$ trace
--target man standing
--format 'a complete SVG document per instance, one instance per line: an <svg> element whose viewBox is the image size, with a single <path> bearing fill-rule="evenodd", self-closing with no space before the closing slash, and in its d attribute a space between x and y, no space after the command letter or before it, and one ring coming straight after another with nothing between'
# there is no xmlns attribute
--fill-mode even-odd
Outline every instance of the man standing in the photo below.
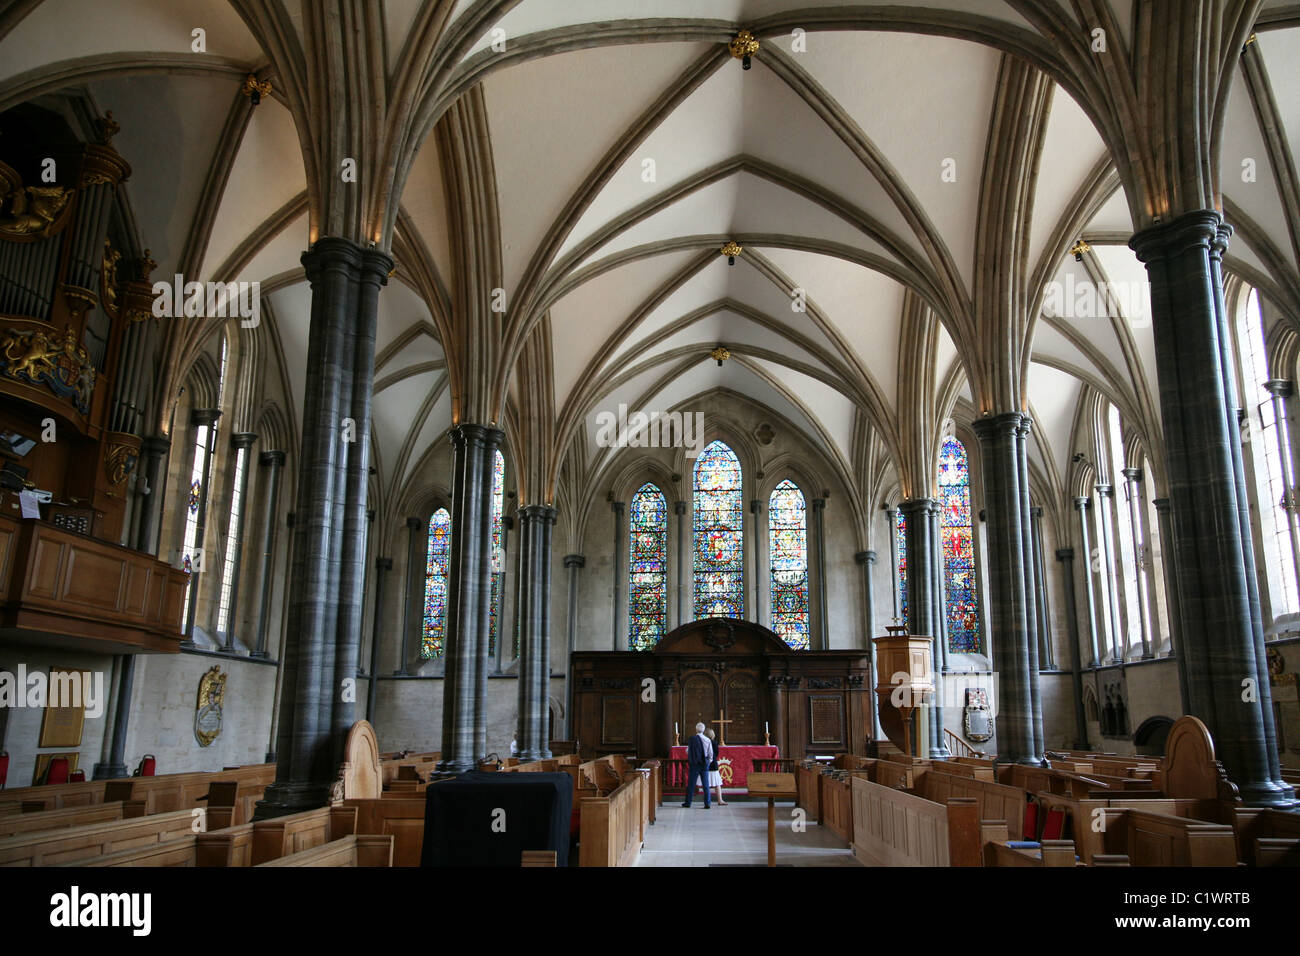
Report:
<svg viewBox="0 0 1300 956"><path fill-rule="evenodd" d="M688 782L685 802L681 805L685 808L690 808L697 778L704 792L704 807L707 811L710 807L710 793L708 787L708 768L713 759L713 745L704 734L705 727L704 723L697 723L695 727L696 733L688 742Z"/></svg>

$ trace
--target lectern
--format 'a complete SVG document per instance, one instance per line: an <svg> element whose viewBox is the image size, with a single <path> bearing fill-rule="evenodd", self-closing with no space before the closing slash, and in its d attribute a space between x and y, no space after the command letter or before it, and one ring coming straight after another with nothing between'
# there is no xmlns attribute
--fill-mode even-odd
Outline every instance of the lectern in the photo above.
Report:
<svg viewBox="0 0 1300 956"><path fill-rule="evenodd" d="M912 716L917 708L930 701L935 690L931 654L932 638L928 636L909 635L905 626L888 626L887 636L874 639L876 651L878 712L882 727L888 732L901 726L902 742L894 741L908 756L918 756L913 753Z"/></svg>

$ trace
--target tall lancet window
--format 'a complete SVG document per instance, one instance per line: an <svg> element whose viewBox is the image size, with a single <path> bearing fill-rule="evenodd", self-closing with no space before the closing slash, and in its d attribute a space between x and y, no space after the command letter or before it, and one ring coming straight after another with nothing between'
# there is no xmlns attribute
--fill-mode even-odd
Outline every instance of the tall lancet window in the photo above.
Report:
<svg viewBox="0 0 1300 956"><path fill-rule="evenodd" d="M744 618L744 577L742 477L739 459L725 443L715 440L703 450L696 461L693 484L694 578L694 613L696 618L719 617Z"/></svg>
<svg viewBox="0 0 1300 956"><path fill-rule="evenodd" d="M647 482L638 490L631 500L629 529L630 545L629 574L629 648L634 651L651 650L664 635L667 605L666 573L667 555L667 511L665 495L654 485Z"/></svg>
<svg viewBox="0 0 1300 956"><path fill-rule="evenodd" d="M224 553L218 611L217 630L219 634L225 635L235 624L229 620L229 612L235 586L234 574L237 563L236 557L240 544L239 538L240 518L243 508L244 474L246 469L249 450L247 446L235 448L235 469Z"/></svg>
<svg viewBox="0 0 1300 956"><path fill-rule="evenodd" d="M769 500L769 551L772 628L791 648L803 650L810 648L809 625L809 584L807 548L806 501L798 486L786 478L773 491Z"/></svg>
<svg viewBox="0 0 1300 956"><path fill-rule="evenodd" d="M954 437L949 437L943 444L939 460L938 486L941 509L941 539L949 650L961 653L978 653L981 648L973 541L973 532L968 457L964 445Z"/></svg>
<svg viewBox="0 0 1300 956"><path fill-rule="evenodd" d="M424 660L443 656L445 643L448 584L448 562L451 526L451 519L448 511L443 508L437 510L432 516L429 523L421 653Z"/></svg>
<svg viewBox="0 0 1300 956"><path fill-rule="evenodd" d="M186 574L202 570L202 560L198 553L197 538L198 516L203 496L207 492L204 486L205 470L209 440L210 425L200 425L196 428L193 460L186 515L182 551L182 567ZM182 620L188 620L188 611L193 589L186 586Z"/></svg>
<svg viewBox="0 0 1300 956"><path fill-rule="evenodd" d="M902 623L906 623L908 612L907 585L906 517L900 508L896 513L894 533L896 545L897 561L896 575L899 592L899 613Z"/></svg>
<svg viewBox="0 0 1300 956"><path fill-rule="evenodd" d="M494 456L492 484L491 531L491 584L489 642L489 655L495 655L500 629L500 622L504 590L505 558L503 543L503 521L505 466L503 454L498 449ZM515 639L515 656L518 656L518 636L516 632Z"/></svg>

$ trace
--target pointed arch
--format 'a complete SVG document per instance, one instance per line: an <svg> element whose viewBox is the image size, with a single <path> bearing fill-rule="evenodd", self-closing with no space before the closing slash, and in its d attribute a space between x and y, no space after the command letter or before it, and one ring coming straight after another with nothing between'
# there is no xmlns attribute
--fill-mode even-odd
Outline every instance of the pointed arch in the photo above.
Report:
<svg viewBox="0 0 1300 956"><path fill-rule="evenodd" d="M427 660L442 657L445 645L451 518L446 507L435 510L429 521L420 657Z"/></svg>
<svg viewBox="0 0 1300 956"><path fill-rule="evenodd" d="M740 460L730 446L720 440L714 440L700 453L693 470L693 522L694 618L725 617L742 618L744 614L743 480Z"/></svg>
<svg viewBox="0 0 1300 956"><path fill-rule="evenodd" d="M651 650L666 633L668 536L667 498L655 483L645 482L632 497L629 510L629 525L628 642L630 651Z"/></svg>
<svg viewBox="0 0 1300 956"><path fill-rule="evenodd" d="M771 627L792 649L805 650L810 648L807 506L805 496L797 484L787 477L772 490L768 503L770 589L771 599Z"/></svg>

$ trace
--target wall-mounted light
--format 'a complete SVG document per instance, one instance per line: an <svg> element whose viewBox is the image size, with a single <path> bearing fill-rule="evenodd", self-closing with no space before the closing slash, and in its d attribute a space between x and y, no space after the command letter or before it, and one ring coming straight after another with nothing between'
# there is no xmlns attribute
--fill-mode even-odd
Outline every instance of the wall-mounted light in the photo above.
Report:
<svg viewBox="0 0 1300 956"><path fill-rule="evenodd" d="M742 29L729 41L729 52L733 58L742 60L742 68L748 71L751 67L751 57L758 52L760 44L756 37L746 29Z"/></svg>
<svg viewBox="0 0 1300 956"><path fill-rule="evenodd" d="M742 254L743 248L733 240L729 240L720 250L720 254L727 257L729 265L734 266L736 257Z"/></svg>
<svg viewBox="0 0 1300 956"><path fill-rule="evenodd" d="M270 79L259 81L254 73L249 73L246 78L240 91L250 99L251 103L254 107L260 104L262 96L269 96L272 91L272 84Z"/></svg>
<svg viewBox="0 0 1300 956"><path fill-rule="evenodd" d="M1091 247L1084 239L1080 239L1071 247L1070 252L1074 257L1076 262L1082 262L1084 254L1091 251Z"/></svg>
<svg viewBox="0 0 1300 956"><path fill-rule="evenodd" d="M725 360L731 357L729 350L722 346L718 346L709 353L711 358L716 360L718 367L722 367Z"/></svg>

